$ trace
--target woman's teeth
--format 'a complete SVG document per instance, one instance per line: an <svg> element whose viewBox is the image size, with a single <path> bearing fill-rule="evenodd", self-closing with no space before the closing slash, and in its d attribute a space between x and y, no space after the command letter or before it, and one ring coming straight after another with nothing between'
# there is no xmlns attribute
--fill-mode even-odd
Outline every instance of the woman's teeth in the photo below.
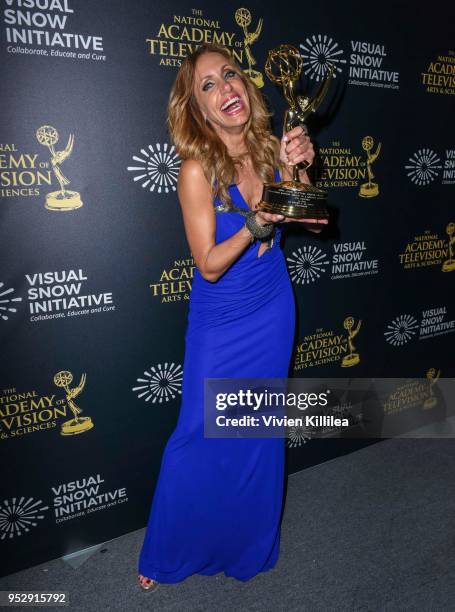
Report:
<svg viewBox="0 0 455 612"><path fill-rule="evenodd" d="M236 96L227 101L222 105L221 110L222 111L228 114L232 114L236 112L241 109L242 105L241 100L239 96Z"/></svg>

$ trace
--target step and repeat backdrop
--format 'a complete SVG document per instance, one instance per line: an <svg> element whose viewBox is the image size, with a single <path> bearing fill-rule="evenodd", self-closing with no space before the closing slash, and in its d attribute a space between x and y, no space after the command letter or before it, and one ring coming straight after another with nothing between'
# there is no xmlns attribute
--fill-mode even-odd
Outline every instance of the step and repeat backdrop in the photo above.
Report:
<svg viewBox="0 0 455 612"><path fill-rule="evenodd" d="M288 226L284 249L297 301L298 323L291 375L298 377L418 377L432 379L454 376L455 182L455 136L453 128L455 83L454 6L448 1L422 8L411 2L368 4L351 0L344 2L226 3L136 0L1 0L2 111L0 117L0 313L2 360L0 391L0 445L2 456L0 511L0 548L5 574L100 543L145 525L165 443L176 424L180 402L186 321L194 264L185 237L176 190L180 162L166 129L166 106L170 88L182 58L203 41L225 45L265 96L273 113L273 130L280 137L285 103L280 91L266 78L264 66L268 51L283 42L296 46L303 59L302 87L312 93L322 81L331 62L336 72L327 98L307 125L318 152L312 180L328 191L333 223L319 237ZM287 440L287 472L294 472L370 441L327 438L312 440L295 429ZM390 411L404 411L412 404L413 390L405 387L390 405Z"/></svg>

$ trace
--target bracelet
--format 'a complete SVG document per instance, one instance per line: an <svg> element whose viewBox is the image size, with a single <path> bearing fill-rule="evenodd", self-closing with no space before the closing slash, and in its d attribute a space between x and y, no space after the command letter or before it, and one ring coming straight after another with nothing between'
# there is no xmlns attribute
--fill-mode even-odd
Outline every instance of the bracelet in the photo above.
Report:
<svg viewBox="0 0 455 612"><path fill-rule="evenodd" d="M245 226L253 236L253 237L261 240L267 238L271 235L274 230L274 224L272 223L266 224L263 226L257 223L255 219L256 212L251 210L246 216L246 221Z"/></svg>
<svg viewBox="0 0 455 612"><path fill-rule="evenodd" d="M249 240L249 243L252 244L255 240L255 238L245 225L241 228L245 230L246 230L247 235Z"/></svg>

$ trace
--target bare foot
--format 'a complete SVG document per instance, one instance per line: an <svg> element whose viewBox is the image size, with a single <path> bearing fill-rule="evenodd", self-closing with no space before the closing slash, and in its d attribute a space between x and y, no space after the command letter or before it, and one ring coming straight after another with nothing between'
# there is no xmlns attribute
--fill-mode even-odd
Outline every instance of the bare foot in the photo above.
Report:
<svg viewBox="0 0 455 612"><path fill-rule="evenodd" d="M159 585L160 584L156 581L142 575L138 575L138 580L139 584L143 590L148 591L153 591L157 589Z"/></svg>

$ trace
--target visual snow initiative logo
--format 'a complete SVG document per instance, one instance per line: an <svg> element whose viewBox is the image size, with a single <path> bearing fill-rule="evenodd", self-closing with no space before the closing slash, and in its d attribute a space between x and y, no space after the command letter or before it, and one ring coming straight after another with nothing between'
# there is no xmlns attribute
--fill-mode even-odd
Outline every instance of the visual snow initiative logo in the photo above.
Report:
<svg viewBox="0 0 455 612"><path fill-rule="evenodd" d="M401 346L405 344L416 334L419 327L417 319L413 316L408 314L404 314L396 317L391 323L387 325L387 330L384 334L386 341L393 346Z"/></svg>
<svg viewBox="0 0 455 612"><path fill-rule="evenodd" d="M314 246L303 246L294 251L287 259L291 279L297 283L302 284L308 284L318 279L325 272L329 262L325 253L320 249Z"/></svg>
<svg viewBox="0 0 455 612"><path fill-rule="evenodd" d="M9 317L9 313L16 313L17 309L9 304L22 301L22 297L10 297L13 292L15 291L14 288L2 289L6 286L3 282L0 282L0 318L7 321Z"/></svg>
<svg viewBox="0 0 455 612"><path fill-rule="evenodd" d="M141 384L132 388L133 391L137 393L138 398L142 399L147 402L151 400L152 403L160 403L169 401L175 398L181 391L183 372L182 368L179 364L167 363L150 366L149 370L144 371L144 378L138 378L137 382Z"/></svg>
<svg viewBox="0 0 455 612"><path fill-rule="evenodd" d="M175 192L178 174L181 162L177 154L173 145L155 143L155 145L150 145L140 150L141 156L135 155L131 158L138 164L134 166L128 166L127 170L135 173L133 180L140 183L143 188L147 189L151 192L163 193Z"/></svg>
<svg viewBox="0 0 455 612"><path fill-rule="evenodd" d="M441 161L436 153L432 149L427 148L420 149L410 157L408 163L405 167L407 175L414 184L421 186L425 186L434 181L442 168Z"/></svg>
<svg viewBox="0 0 455 612"><path fill-rule="evenodd" d="M20 536L24 533L28 532L33 527L37 526L37 521L45 518L43 512L50 508L44 505L41 500L36 500L32 497L28 498L22 497L20 498L14 498L0 502L0 539L3 540L7 538L11 539L15 536Z"/></svg>
<svg viewBox="0 0 455 612"><path fill-rule="evenodd" d="M333 39L326 35L319 34L306 38L305 44L300 43L301 55L306 61L303 72L318 81L324 78L331 63L335 69L333 75L335 77L342 72L342 68L346 61L343 57L343 51Z"/></svg>

